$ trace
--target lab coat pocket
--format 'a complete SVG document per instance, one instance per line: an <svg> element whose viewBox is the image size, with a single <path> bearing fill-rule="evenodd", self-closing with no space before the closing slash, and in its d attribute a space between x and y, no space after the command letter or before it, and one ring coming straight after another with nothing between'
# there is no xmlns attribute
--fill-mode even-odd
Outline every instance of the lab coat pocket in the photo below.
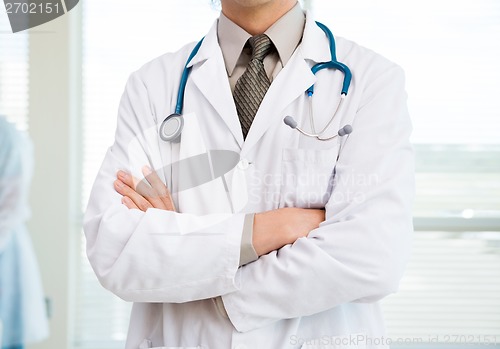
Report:
<svg viewBox="0 0 500 349"><path fill-rule="evenodd" d="M334 147L326 149L298 149L284 148L282 156L280 199L280 207L320 208L324 208L330 195L333 181L334 170L338 154L338 143Z"/></svg>

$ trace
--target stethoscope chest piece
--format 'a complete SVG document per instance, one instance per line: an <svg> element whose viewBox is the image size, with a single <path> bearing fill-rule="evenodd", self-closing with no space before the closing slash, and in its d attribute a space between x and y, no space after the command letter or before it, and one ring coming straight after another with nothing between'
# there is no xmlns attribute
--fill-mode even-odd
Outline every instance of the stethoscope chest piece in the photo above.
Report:
<svg viewBox="0 0 500 349"><path fill-rule="evenodd" d="M165 141L176 142L180 141L180 137L184 125L184 121L182 115L174 113L166 117L160 126L159 133L161 139Z"/></svg>

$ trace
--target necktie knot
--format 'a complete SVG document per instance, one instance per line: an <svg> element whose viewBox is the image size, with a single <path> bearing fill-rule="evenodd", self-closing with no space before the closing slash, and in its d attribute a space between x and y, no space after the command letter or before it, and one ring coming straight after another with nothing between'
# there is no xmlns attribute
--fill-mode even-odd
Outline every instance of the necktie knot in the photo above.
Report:
<svg viewBox="0 0 500 349"><path fill-rule="evenodd" d="M273 47L273 45L269 37L265 34L259 34L261 35L254 36L249 39L249 43L252 49L252 53L251 60L256 59L261 61L269 54Z"/></svg>

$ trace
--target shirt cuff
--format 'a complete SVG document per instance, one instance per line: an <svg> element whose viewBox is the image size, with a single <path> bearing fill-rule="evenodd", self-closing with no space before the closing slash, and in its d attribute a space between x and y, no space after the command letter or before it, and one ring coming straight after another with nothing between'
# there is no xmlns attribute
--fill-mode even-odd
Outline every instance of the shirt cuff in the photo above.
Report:
<svg viewBox="0 0 500 349"><path fill-rule="evenodd" d="M258 259L258 256L253 246L253 230L254 218L255 214L252 213L245 216L242 235L240 251L240 258L239 265L241 266L254 261Z"/></svg>

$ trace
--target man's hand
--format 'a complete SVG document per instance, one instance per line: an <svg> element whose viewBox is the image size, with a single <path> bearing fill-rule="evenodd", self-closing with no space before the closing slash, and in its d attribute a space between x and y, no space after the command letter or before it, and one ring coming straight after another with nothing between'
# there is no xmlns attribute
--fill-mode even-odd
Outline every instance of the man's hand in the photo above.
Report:
<svg viewBox="0 0 500 349"><path fill-rule="evenodd" d="M155 172L148 167L146 165L142 170L145 178L140 182L130 174L123 171L118 171L117 175L117 179L114 183L115 190L123 196L122 203L130 209L138 209L145 211L149 208L154 208L172 211L175 211L175 207L169 191L168 189Z"/></svg>
<svg viewBox="0 0 500 349"><path fill-rule="evenodd" d="M288 207L290 208L282 208L256 214L254 219L253 242L254 249L259 256L263 255L280 248L288 244L292 244L298 239L302 237L307 237L310 232L318 227L320 223L325 220L325 211L321 209L307 209Z"/></svg>

